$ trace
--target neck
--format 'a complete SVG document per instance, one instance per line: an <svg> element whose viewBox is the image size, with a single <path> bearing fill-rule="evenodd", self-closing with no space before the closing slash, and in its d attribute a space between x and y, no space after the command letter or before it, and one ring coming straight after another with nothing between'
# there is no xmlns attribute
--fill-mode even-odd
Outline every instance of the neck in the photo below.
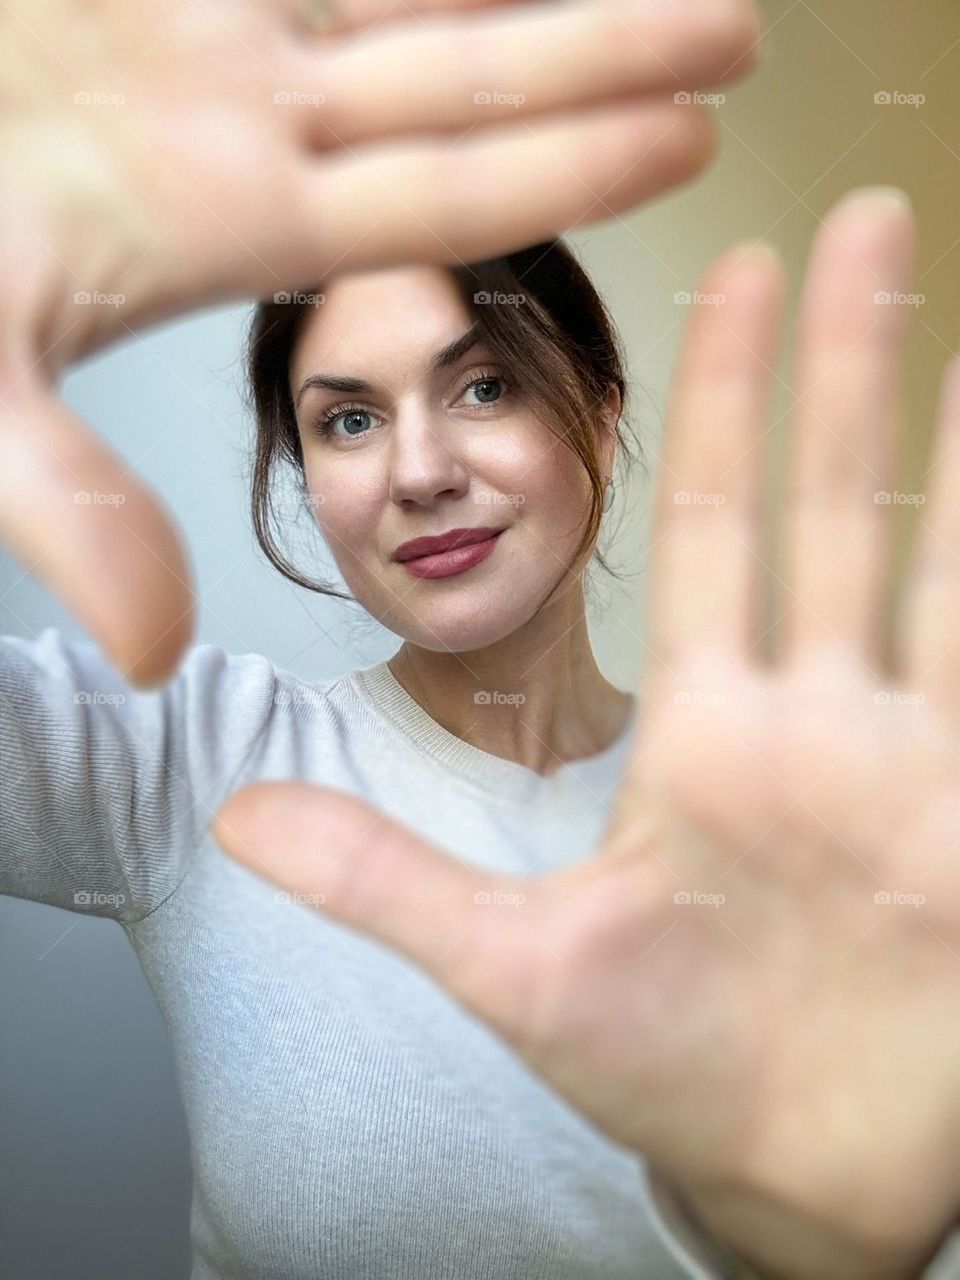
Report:
<svg viewBox="0 0 960 1280"><path fill-rule="evenodd" d="M569 761L594 755L606 749L624 730L636 699L607 682L597 666L591 646L582 597L579 592L567 602L555 600L516 632L482 649L462 652L432 651L406 641L388 663L388 668L415 701L445 729L477 748L518 763L547 777Z"/></svg>

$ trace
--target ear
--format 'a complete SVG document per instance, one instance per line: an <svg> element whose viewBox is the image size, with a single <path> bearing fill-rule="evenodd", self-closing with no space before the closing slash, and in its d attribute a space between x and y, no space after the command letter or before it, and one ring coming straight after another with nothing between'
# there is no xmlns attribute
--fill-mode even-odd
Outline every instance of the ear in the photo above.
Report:
<svg viewBox="0 0 960 1280"><path fill-rule="evenodd" d="M616 455L617 441L615 430L622 411L622 400L617 384L611 383L601 410L602 453L603 476L612 477Z"/></svg>

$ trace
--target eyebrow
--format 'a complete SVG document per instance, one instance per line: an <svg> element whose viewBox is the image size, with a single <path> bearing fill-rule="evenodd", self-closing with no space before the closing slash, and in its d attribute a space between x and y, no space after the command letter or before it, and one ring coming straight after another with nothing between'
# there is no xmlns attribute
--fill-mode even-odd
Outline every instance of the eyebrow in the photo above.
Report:
<svg viewBox="0 0 960 1280"><path fill-rule="evenodd" d="M296 395L295 408L299 409L302 400L307 391L314 389L328 389L349 394L360 394L372 392L373 388L371 384L362 379L318 373L308 376L301 385ZM454 365L479 342L480 323L478 320L470 329L434 354L428 365L428 373L434 374Z"/></svg>

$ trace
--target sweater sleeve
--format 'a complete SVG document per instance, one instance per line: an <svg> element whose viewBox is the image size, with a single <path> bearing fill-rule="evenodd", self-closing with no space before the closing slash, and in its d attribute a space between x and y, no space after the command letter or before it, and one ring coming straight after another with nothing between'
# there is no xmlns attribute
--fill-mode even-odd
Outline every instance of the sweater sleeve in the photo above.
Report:
<svg viewBox="0 0 960 1280"><path fill-rule="evenodd" d="M642 1177L651 1207L651 1217L662 1244L679 1265L683 1275L694 1280L766 1280L763 1275L732 1252L727 1246L708 1236L684 1209L680 1201L653 1169L641 1160ZM960 1280L960 1230L954 1230L945 1238L937 1252L924 1269L918 1280Z"/></svg>
<svg viewBox="0 0 960 1280"><path fill-rule="evenodd" d="M232 781L264 734L273 707L276 676L270 660L257 654L232 655L213 645L192 646L165 687L149 691L135 690L123 680L91 640L71 641L51 626L33 640L0 635L0 893L129 923L141 920L169 897L183 880L213 818L230 793Z"/></svg>

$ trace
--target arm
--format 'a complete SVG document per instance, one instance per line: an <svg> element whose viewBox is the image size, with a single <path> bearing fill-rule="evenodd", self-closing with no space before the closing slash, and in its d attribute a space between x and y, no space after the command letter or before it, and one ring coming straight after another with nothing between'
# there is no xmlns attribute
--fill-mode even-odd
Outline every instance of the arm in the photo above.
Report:
<svg viewBox="0 0 960 1280"><path fill-rule="evenodd" d="M233 656L209 644L192 648L173 680L161 690L146 693L129 688L90 641L71 641L50 626L35 640L0 635L0 893L127 922L138 921L164 901L181 882L219 804L228 793L239 766L260 739L272 706L274 679L271 663L256 655Z"/></svg>

